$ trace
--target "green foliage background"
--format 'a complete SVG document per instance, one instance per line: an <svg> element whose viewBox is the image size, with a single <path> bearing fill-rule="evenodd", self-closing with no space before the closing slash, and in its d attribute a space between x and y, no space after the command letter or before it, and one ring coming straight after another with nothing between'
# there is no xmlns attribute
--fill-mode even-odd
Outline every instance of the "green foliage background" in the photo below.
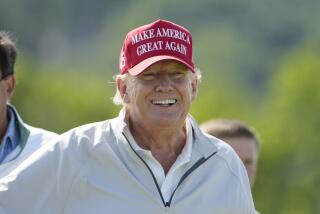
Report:
<svg viewBox="0 0 320 214"><path fill-rule="evenodd" d="M192 115L201 123L208 119L225 117L240 119L256 129L262 141L257 179L253 192L256 207L261 213L286 214L320 213L320 172L319 167L320 133L320 46L319 41L320 29L316 20L320 20L319 1L293 1L289 0L267 1L222 0L176 1L132 1L124 0L116 2L93 0L89 4L85 1L68 0L64 1L45 1L29 0L23 3L12 0L3 0L0 7L0 28L12 31L18 39L19 55L16 72L18 82L12 102L17 108L25 121L33 125L61 133L79 125L115 117L120 108L112 104L111 98L116 91L112 76L118 72L118 58L122 40L126 32L139 25L148 23L159 18L169 19L187 27L193 34L196 65L202 70L203 77L198 96L191 109ZM11 13L8 8L15 8L16 13Z"/></svg>

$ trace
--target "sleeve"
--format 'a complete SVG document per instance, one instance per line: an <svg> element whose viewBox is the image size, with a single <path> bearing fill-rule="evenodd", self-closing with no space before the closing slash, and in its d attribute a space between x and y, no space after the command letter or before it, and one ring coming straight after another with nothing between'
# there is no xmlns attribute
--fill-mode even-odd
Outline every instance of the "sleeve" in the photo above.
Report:
<svg viewBox="0 0 320 214"><path fill-rule="evenodd" d="M75 155L77 150L77 143L75 138L71 135L64 137L60 137L47 143L31 155L16 168L6 176L0 179L0 211L6 211L3 213L24 213L27 211L30 213L62 213L63 211L64 202L74 179L77 174L80 164L77 156Z"/></svg>

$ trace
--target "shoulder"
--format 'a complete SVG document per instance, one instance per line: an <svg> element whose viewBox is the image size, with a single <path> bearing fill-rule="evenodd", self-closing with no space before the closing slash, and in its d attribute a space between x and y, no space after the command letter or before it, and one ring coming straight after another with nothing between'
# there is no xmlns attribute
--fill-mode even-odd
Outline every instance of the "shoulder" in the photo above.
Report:
<svg viewBox="0 0 320 214"><path fill-rule="evenodd" d="M28 131L29 129L30 135L29 137L35 137L37 136L43 138L41 139L46 139L53 138L58 136L58 134L41 128L34 127L30 125L26 124L23 125L25 126Z"/></svg>
<svg viewBox="0 0 320 214"><path fill-rule="evenodd" d="M93 140L98 139L102 136L101 135L105 134L111 131L111 123L113 119L111 119L109 120L101 121L87 124L74 128L60 135L63 139L70 138L79 139L88 138Z"/></svg>
<svg viewBox="0 0 320 214"><path fill-rule="evenodd" d="M237 177L242 177L242 176L244 169L243 165L240 159L236 153L230 145L219 139L210 135L203 133L210 143L214 144L217 152L216 155L217 156L222 160L229 169L231 173Z"/></svg>
<svg viewBox="0 0 320 214"><path fill-rule="evenodd" d="M42 145L47 143L47 142L52 140L58 137L59 135L53 132L48 131L41 128L32 127L32 126L25 124L23 124L24 127L29 133L26 139L21 141L25 141L26 142L24 146L23 145L23 150L34 150L41 146Z"/></svg>
<svg viewBox="0 0 320 214"><path fill-rule="evenodd" d="M206 169L216 178L218 173L219 175L218 177L222 178L220 185L226 185L226 192L234 194L238 194L242 196L242 199L238 201L238 205L244 209L248 210L252 210L253 206L251 193L247 173L244 166L242 162L238 156L235 152L228 144L221 140L215 137L209 135L201 131L200 137L202 146L203 148L200 150L203 154L205 150L204 148L209 149L214 152L212 156L208 161Z"/></svg>
<svg viewBox="0 0 320 214"><path fill-rule="evenodd" d="M24 150L31 150L37 147L36 155L38 159L48 155L49 154L57 160L67 156L75 162L81 163L87 159L92 151L98 146L103 143L103 139L111 140L105 137L110 125L110 119L105 121L97 122L83 125L72 129L60 135L53 134L41 129L32 127L29 126L30 130L30 136ZM38 140L45 134L53 137L42 142Z"/></svg>
<svg viewBox="0 0 320 214"><path fill-rule="evenodd" d="M192 117L189 116L192 125L193 131L193 138L196 143L197 141L198 148L200 151L204 156L208 156L208 154L215 152L215 155L217 155L223 159L226 163L231 164L234 160L238 161L239 159L234 151L228 144L221 140L217 138L202 131L199 126Z"/></svg>
<svg viewBox="0 0 320 214"><path fill-rule="evenodd" d="M198 148L200 152L201 153L205 156L208 156L208 154L215 152L215 155L218 156L232 169L234 168L234 165L238 165L239 162L241 162L237 155L232 148L228 144L221 140L213 136L208 134L201 130L201 129L194 119L189 114L188 118L191 123L193 130L193 137L195 142L197 142Z"/></svg>
<svg viewBox="0 0 320 214"><path fill-rule="evenodd" d="M64 144L68 144L68 146L75 147L73 146L80 147L86 147L87 149L91 149L98 146L100 144L112 139L113 137L113 131L111 125L111 124L114 119L109 119L111 120L107 120L93 123L86 124L72 129L60 135L60 141Z"/></svg>
<svg viewBox="0 0 320 214"><path fill-rule="evenodd" d="M16 123L18 124L20 133L21 134L23 135L23 141L30 140L30 139L34 141L42 141L47 140L53 138L57 136L57 134L53 132L45 130L41 128L34 127L25 123L21 118L18 112L13 105L9 104L8 103L7 107L15 116Z"/></svg>
<svg viewBox="0 0 320 214"><path fill-rule="evenodd" d="M220 160L218 165L224 168L225 172L226 172L242 183L242 180L247 179L245 169L240 159L233 149L228 144L221 140L213 136L209 135L202 131L198 125L193 121L193 129L195 141L197 146L195 147L202 156L208 157L212 154ZM218 163L213 160L211 162L215 165Z"/></svg>

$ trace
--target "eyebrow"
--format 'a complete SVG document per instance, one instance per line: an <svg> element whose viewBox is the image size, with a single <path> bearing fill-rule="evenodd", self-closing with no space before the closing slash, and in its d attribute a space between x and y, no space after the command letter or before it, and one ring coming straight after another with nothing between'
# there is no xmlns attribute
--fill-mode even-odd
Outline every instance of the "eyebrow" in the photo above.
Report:
<svg viewBox="0 0 320 214"><path fill-rule="evenodd" d="M184 65L180 63L175 63L174 66L174 68L180 68L188 70L186 69L188 69L187 66Z"/></svg>
<svg viewBox="0 0 320 214"><path fill-rule="evenodd" d="M174 62L173 66L172 64L172 69L181 69L187 71L188 71L188 67L180 63L176 62ZM142 74L148 72L153 71L155 70L150 68L151 66L147 68Z"/></svg>

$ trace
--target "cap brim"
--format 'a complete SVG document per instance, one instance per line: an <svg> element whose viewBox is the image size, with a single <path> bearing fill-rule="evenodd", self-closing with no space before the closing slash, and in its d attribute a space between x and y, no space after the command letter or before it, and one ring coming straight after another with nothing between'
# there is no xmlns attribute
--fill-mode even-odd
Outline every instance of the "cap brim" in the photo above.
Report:
<svg viewBox="0 0 320 214"><path fill-rule="evenodd" d="M194 67L190 65L184 61L178 58L171 56L166 55L162 55L160 56L156 56L148 58L136 65L132 68L128 70L128 73L133 76L136 76L140 74L147 68L157 62L164 60L174 60L179 62L183 64L189 68L193 73L194 71Z"/></svg>

